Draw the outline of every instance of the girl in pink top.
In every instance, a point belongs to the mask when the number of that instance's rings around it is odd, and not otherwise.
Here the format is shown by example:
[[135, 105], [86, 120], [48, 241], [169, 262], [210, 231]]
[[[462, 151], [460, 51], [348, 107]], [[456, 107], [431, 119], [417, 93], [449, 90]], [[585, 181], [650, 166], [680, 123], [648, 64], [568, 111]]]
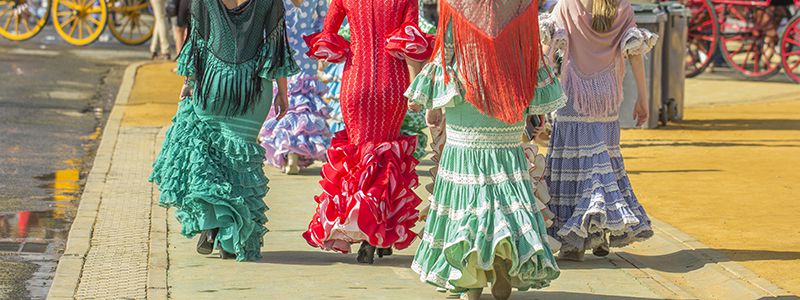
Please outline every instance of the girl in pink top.
[[557, 111], [546, 166], [545, 177], [551, 193], [550, 209], [556, 214], [553, 226], [549, 228], [549, 234], [562, 242], [560, 258], [582, 261], [585, 250], [592, 249], [595, 255], [604, 256], [609, 253], [609, 247], [619, 247], [651, 237], [653, 233], [649, 219], [633, 192], [625, 170], [619, 147], [620, 130], [618, 118], [623, 95], [622, 86], [626, 59], [630, 62], [639, 92], [633, 116], [639, 126], [648, 119], [648, 97], [644, 74], [643, 57], [657, 41], [657, 36], [644, 29], [636, 27], [634, 13], [628, 0], [562, 0], [555, 6], [552, 14], [545, 14], [540, 17], [543, 41], [551, 53], [558, 51], [564, 56], [561, 81], [568, 99], [567, 105]]

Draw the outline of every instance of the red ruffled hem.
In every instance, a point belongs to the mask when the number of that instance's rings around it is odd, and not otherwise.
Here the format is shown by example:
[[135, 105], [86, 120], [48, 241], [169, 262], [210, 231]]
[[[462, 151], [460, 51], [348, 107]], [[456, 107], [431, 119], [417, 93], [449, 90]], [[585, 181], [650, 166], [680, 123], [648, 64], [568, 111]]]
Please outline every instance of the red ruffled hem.
[[425, 33], [414, 23], [406, 22], [397, 29], [388, 35], [386, 39], [387, 40], [386, 51], [397, 58], [404, 59], [410, 59], [416, 61], [426, 61], [431, 57], [433, 50], [434, 36]]
[[324, 60], [331, 63], [340, 63], [346, 60], [350, 52], [350, 43], [342, 37], [337, 34], [331, 34], [319, 32], [306, 36], [302, 36], [309, 49], [305, 54], [313, 59]]
[[419, 217], [417, 206], [422, 202], [412, 189], [418, 185], [418, 177], [415, 170], [418, 161], [412, 157], [416, 144], [416, 136], [403, 136], [393, 141], [355, 145], [350, 143], [346, 131], [338, 131], [335, 136], [327, 153], [328, 161], [323, 167], [321, 185], [324, 192], [314, 198], [318, 204], [316, 213], [303, 236], [311, 246], [346, 253], [350, 253], [350, 244], [365, 241], [376, 247], [404, 249], [410, 246], [416, 236], [415, 232], [411, 231]]

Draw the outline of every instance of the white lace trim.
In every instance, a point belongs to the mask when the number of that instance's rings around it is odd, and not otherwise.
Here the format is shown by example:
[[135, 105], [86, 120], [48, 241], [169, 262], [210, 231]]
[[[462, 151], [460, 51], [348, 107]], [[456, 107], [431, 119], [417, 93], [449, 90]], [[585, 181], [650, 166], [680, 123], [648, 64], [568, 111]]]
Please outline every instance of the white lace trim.
[[582, 191], [578, 193], [573, 194], [561, 193], [554, 193], [551, 196], [551, 203], [554, 205], [572, 205], [576, 202], [585, 197], [591, 196], [594, 191], [602, 188], [606, 193], [615, 192], [619, 192], [625, 197], [630, 197], [632, 193], [632, 188], [628, 187], [620, 191], [619, 185], [617, 181], [615, 181], [605, 184], [598, 182], [594, 182], [590, 188], [587, 188]]
[[[507, 221], [501, 221], [496, 224], [494, 232], [490, 233], [487, 227], [479, 227], [474, 230], [471, 228], [462, 229], [468, 231], [468, 237], [474, 240], [478, 233], [482, 234], [484, 240], [495, 240], [498, 235], [502, 237], [507, 233], [500, 235], [498, 234], [504, 231], [510, 232], [512, 238], [517, 238], [522, 236], [529, 232], [533, 231], [534, 229], [532, 224], [525, 224], [516, 230], [512, 230]], [[445, 249], [463, 241], [463, 239], [459, 239], [455, 241], [451, 241], [447, 242], [443, 239], [435, 239], [432, 234], [425, 233], [422, 238], [423, 241], [429, 244], [429, 248], [436, 249]], [[536, 235], [541, 238], [538, 233]]]
[[[435, 61], [425, 66], [409, 88], [405, 91], [404, 96], [413, 102], [421, 104], [430, 109], [453, 106], [454, 99], [462, 96], [457, 85], [457, 80], [448, 84], [444, 84], [444, 72], [449, 71], [439, 63]], [[445, 85], [443, 94], [436, 88], [437, 82]], [[418, 82], [423, 80], [428, 82], [423, 84]]]
[[555, 118], [556, 122], [615, 122], [619, 120], [619, 115], [598, 117], [592, 116], [573, 116], [557, 115]]
[[529, 115], [540, 114], [546, 114], [557, 110], [565, 106], [568, 98], [564, 93], [562, 96], [555, 100], [543, 105], [529, 105], [525, 113]]
[[466, 127], [455, 125], [447, 124], [447, 139], [446, 144], [453, 146], [467, 148], [492, 149], [497, 149], [521, 147], [522, 126], [502, 127]]
[[623, 53], [624, 57], [639, 55], [643, 55], [650, 51], [658, 42], [659, 36], [646, 29], [634, 27], [627, 30], [625, 33], [620, 45]]
[[473, 185], [483, 185], [504, 183], [509, 181], [514, 182], [527, 181], [531, 180], [529, 172], [524, 171], [518, 171], [511, 174], [503, 172], [487, 175], [478, 175], [458, 173], [443, 169], [440, 169], [437, 176], [443, 180], [458, 184]]
[[446, 124], [447, 128], [452, 130], [466, 132], [477, 132], [481, 131], [486, 132], [508, 132], [521, 133], [525, 126], [519, 126], [497, 127], [468, 127], [450, 124]]
[[619, 178], [627, 175], [624, 169], [616, 171], [609, 162], [593, 166], [591, 170], [579, 169], [560, 169], [556, 171], [551, 170], [551, 174], [547, 175], [551, 178], [551, 181], [584, 181], [590, 179], [595, 175], [615, 174]]
[[[440, 277], [437, 273], [426, 273], [423, 269], [421, 265], [415, 261], [413, 261], [411, 266], [412, 270], [420, 275], [420, 280], [423, 282], [429, 282], [433, 283], [438, 286], [443, 287], [451, 290], [456, 288], [449, 283], [449, 278], [444, 278]], [[461, 272], [454, 268], [451, 268], [451, 272], [449, 277], [454, 279], [461, 277]]]
[[533, 204], [520, 201], [513, 202], [511, 205], [503, 205], [497, 200], [493, 201], [494, 205], [485, 204], [479, 207], [473, 207], [465, 209], [452, 209], [448, 206], [443, 205], [437, 202], [432, 195], [430, 198], [430, 203], [429, 212], [434, 212], [439, 216], [447, 216], [449, 220], [454, 221], [460, 220], [469, 215], [481, 215], [491, 210], [498, 210], [507, 215], [515, 213], [520, 210], [536, 212], [540, 209]]
[[611, 157], [621, 157], [621, 153], [619, 147], [607, 147], [604, 142], [599, 144], [595, 144], [592, 148], [587, 149], [583, 148], [573, 149], [554, 149], [547, 155], [551, 158], [562, 159], [569, 159], [587, 157], [591, 157], [599, 154], [606, 153]]
[[521, 146], [521, 142], [513, 143], [505, 143], [487, 144], [483, 144], [467, 143], [455, 141], [447, 140], [446, 144], [462, 148], [466, 148], [489, 149], [496, 149], [515, 148]]
[[605, 142], [598, 142], [598, 143], [586, 145], [569, 146], [567, 145], [559, 146], [555, 146], [551, 147], [551, 151], [562, 151], [566, 149], [572, 150], [577, 149], [584, 149], [589, 150], [587, 149], [592, 149], [606, 145]]
[[505, 131], [483, 130], [465, 130], [456, 126], [447, 124], [448, 134], [448, 139], [450, 140], [468, 143], [471, 142], [487, 143], [504, 142], [519, 142], [522, 133], [523, 127], [511, 127], [512, 130]]

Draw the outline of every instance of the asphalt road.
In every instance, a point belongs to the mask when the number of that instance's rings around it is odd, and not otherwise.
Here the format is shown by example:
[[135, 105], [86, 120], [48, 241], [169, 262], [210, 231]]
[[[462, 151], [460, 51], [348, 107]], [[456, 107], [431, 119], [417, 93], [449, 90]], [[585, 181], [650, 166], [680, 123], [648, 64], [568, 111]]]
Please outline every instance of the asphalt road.
[[125, 66], [132, 62], [147, 59], [149, 55], [146, 46], [125, 46], [113, 40], [103, 41], [84, 47], [75, 47], [59, 40], [51, 27], [30, 41], [14, 42], [0, 39], [0, 299], [40, 299], [45, 297], [59, 256], [63, 250], [70, 224], [75, 215], [84, 178], [88, 171], [107, 114], [111, 109]]

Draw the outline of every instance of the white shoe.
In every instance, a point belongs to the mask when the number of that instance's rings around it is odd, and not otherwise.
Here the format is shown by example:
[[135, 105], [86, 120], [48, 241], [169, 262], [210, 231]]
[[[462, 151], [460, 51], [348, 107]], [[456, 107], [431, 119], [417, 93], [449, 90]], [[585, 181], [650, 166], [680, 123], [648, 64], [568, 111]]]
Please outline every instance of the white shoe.
[[299, 157], [297, 154], [293, 153], [289, 153], [287, 156], [287, 163], [285, 167], [284, 172], [289, 175], [295, 175], [299, 174], [300, 169], [298, 165]]

